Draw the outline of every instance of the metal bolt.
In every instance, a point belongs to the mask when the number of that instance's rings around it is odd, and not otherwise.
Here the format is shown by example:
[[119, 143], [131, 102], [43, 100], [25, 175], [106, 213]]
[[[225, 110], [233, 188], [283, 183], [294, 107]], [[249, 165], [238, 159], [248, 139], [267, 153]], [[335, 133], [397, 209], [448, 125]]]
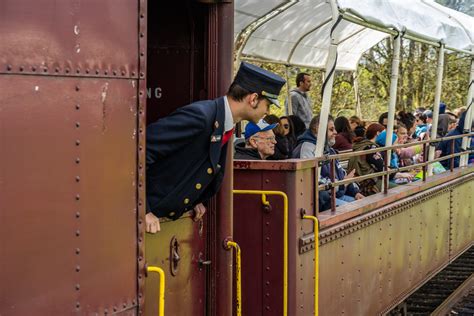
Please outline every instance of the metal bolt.
[[75, 269], [77, 273], [78, 272], [80, 271], [80, 267], [78, 264]]
[[12, 67], [11, 65], [8, 65], [7, 68], [8, 71], [11, 71]]
[[76, 91], [79, 91], [80, 89], [79, 85], [78, 87], [77, 85], [75, 88]]
[[75, 162], [78, 164], [80, 163], [80, 158], [76, 158]]
[[76, 236], [79, 237], [80, 235], [80, 230], [77, 230], [76, 232]]
[[79, 146], [80, 144], [80, 140], [76, 140], [76, 143], [75, 141], [76, 146]]
[[78, 284], [76, 284], [75, 287], [76, 290], [80, 290], [80, 285]]
[[80, 303], [78, 301], [76, 304], [76, 308], [80, 308]]
[[80, 253], [80, 248], [76, 248], [75, 252], [78, 256]]
[[76, 200], [80, 200], [80, 195], [78, 193], [76, 196]]
[[80, 176], [76, 176], [75, 178], [76, 182], [80, 182]]
[[[77, 111], [78, 110], [80, 109], [80, 105], [78, 104], [77, 103], [75, 107]], [[77, 125], [76, 124], [76, 126], [77, 126]]]
[[75, 218], [80, 218], [80, 212], [76, 212], [75, 216], [77, 217]]

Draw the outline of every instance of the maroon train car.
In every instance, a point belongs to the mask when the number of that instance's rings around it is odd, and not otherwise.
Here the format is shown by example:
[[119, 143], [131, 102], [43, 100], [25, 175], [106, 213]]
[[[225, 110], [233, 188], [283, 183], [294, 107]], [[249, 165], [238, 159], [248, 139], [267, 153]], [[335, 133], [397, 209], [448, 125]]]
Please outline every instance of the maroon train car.
[[[146, 263], [144, 226], [145, 170], [145, 125], [195, 100], [211, 98], [224, 94], [232, 78], [233, 3], [218, 1], [134, 1], [90, 0], [54, 1], [0, 0], [0, 162], [0, 315], [102, 315], [107, 314], [136, 315], [145, 311], [145, 269]], [[214, 202], [204, 222], [188, 225], [191, 233], [201, 230], [205, 234], [182, 244], [182, 252], [200, 251], [205, 264], [204, 271], [198, 260], [179, 263], [190, 265], [185, 270], [202, 269], [202, 274], [187, 285], [200, 294], [189, 297], [170, 294], [167, 298], [167, 315], [185, 315], [183, 303], [196, 305], [192, 315], [227, 315], [231, 304], [231, 271], [228, 262], [232, 255], [222, 248], [222, 239], [231, 234], [231, 214], [222, 210], [231, 210], [230, 191], [231, 172], [229, 172], [221, 194]], [[175, 276], [167, 276], [167, 290], [179, 288], [186, 276], [182, 273]], [[155, 237], [169, 247], [166, 233]]]

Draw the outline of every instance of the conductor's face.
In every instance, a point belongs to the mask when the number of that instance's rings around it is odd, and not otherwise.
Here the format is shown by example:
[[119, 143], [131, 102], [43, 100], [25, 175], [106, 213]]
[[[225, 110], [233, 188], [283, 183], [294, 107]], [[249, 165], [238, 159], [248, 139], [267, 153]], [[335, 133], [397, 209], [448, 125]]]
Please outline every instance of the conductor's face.
[[248, 119], [250, 121], [257, 124], [260, 119], [269, 114], [271, 102], [269, 100], [265, 98], [261, 98], [259, 99], [257, 94], [253, 94], [253, 97], [249, 98]]

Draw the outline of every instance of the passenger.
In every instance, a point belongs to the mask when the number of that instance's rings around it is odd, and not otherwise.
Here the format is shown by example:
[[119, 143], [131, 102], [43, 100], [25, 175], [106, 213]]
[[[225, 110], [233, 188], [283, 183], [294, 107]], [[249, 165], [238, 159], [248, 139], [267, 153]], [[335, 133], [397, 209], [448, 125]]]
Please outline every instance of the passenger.
[[437, 138], [445, 137], [447, 133], [452, 130], [456, 128], [457, 122], [457, 120], [452, 115], [448, 114], [440, 114], [438, 119]]
[[297, 74], [296, 79], [296, 84], [297, 88], [291, 90], [290, 92], [292, 111], [293, 115], [299, 117], [304, 123], [307, 129], [311, 120], [313, 116], [312, 102], [308, 95], [308, 91], [310, 91], [311, 85], [311, 76], [307, 73], [302, 72]]
[[[318, 115], [313, 118], [310, 123], [310, 128], [302, 135], [298, 139], [298, 144], [293, 153], [293, 158], [315, 158], [315, 153], [318, 127], [319, 127], [320, 116]], [[336, 192], [336, 206], [340, 206], [352, 201], [364, 198], [355, 184], [337, 186]], [[327, 137], [325, 142], [324, 155], [333, 155], [338, 153], [332, 147], [335, 143], [335, 138], [337, 134], [332, 116], [328, 117]], [[335, 180], [338, 181], [351, 178], [354, 176], [354, 171], [347, 174], [337, 159], [335, 162]], [[320, 183], [331, 183], [330, 166], [329, 162], [325, 162], [321, 167]], [[324, 210], [329, 209], [331, 206], [330, 202], [325, 204], [320, 207]]]
[[154, 233], [160, 230], [159, 217], [166, 217], [176, 220], [186, 211], [195, 210], [195, 221], [202, 217], [206, 209], [203, 204], [218, 192], [224, 177], [224, 168], [226, 164], [227, 142], [232, 136], [234, 124], [243, 120], [257, 122], [267, 113], [272, 103], [278, 106], [278, 95], [285, 82], [281, 77], [248, 63], [242, 63], [238, 72], [226, 95], [215, 100], [201, 101], [182, 107], [171, 114], [147, 126], [146, 164], [147, 195], [146, 206], [146, 231]]
[[[397, 156], [398, 156], [399, 164], [402, 167], [412, 165], [417, 162], [422, 162], [422, 153], [423, 149], [422, 145], [414, 145], [410, 147], [400, 148], [394, 151]], [[396, 133], [399, 144], [404, 144], [409, 142], [409, 135], [407, 127], [401, 122], [399, 122], [398, 128]]]
[[[383, 171], [384, 167], [384, 161], [380, 152], [373, 153], [362, 156], [350, 157], [348, 165], [348, 170], [355, 170], [355, 176], [362, 176]], [[363, 151], [378, 148], [378, 146], [375, 142], [376, 137], [386, 128], [378, 123], [374, 123], [369, 126], [365, 132], [366, 136], [364, 138], [361, 129], [356, 130], [356, 136], [354, 140], [353, 147], [353, 151]], [[366, 196], [372, 195], [381, 191], [382, 183], [381, 177], [376, 177], [378, 178], [362, 180], [359, 184], [361, 193]]]
[[422, 113], [419, 113], [415, 114], [416, 119], [415, 124], [416, 125], [415, 130], [414, 138], [417, 138], [418, 140], [422, 138], [422, 133], [427, 133], [428, 130], [427, 119], [426, 115]]
[[[397, 116], [398, 116], [398, 121], [404, 124], [407, 130], [408, 136], [407, 142], [410, 142], [414, 140], [413, 137], [416, 128], [415, 124], [416, 120], [416, 117], [411, 113], [403, 111], [400, 111]], [[397, 124], [400, 125], [400, 124], [401, 123]]]
[[460, 108], [456, 108], [453, 112], [453, 114], [454, 114], [458, 117], [456, 118], [460, 118], [462, 113], [466, 111], [466, 107], [458, 107]]
[[[383, 125], [386, 129], [387, 128], [388, 122], [388, 112], [385, 112], [380, 115], [378, 120], [379, 124]], [[397, 117], [395, 117], [394, 122], [394, 131], [396, 131], [396, 127], [398, 124]]]
[[[296, 139], [306, 131], [306, 128], [304, 123], [299, 117], [294, 115], [291, 115], [287, 117], [291, 120], [294, 130], [294, 135]], [[296, 147], [296, 142], [295, 145]]]
[[352, 131], [354, 132], [357, 126], [363, 126], [363, 123], [361, 119], [357, 116], [351, 116], [349, 119], [350, 126]]
[[[462, 152], [462, 137], [454, 140], [446, 140], [441, 142], [438, 148], [441, 152], [441, 157], [447, 156], [451, 154], [451, 142], [454, 141], [454, 153], [458, 153]], [[446, 137], [460, 135], [464, 134], [463, 129], [464, 131], [464, 125], [466, 117], [467, 111], [462, 113], [458, 123], [457, 124], [456, 128], [451, 131], [447, 133]], [[450, 159], [440, 161], [444, 168], [450, 168]], [[459, 167], [460, 158], [459, 156], [454, 158], [454, 166], [455, 168]], [[471, 137], [470, 145], [467, 147], [474, 147], [474, 137]], [[474, 160], [474, 152], [469, 155], [469, 161]]]
[[[406, 183], [411, 181], [415, 176], [410, 173], [402, 172], [398, 172], [394, 174], [396, 175], [390, 177], [391, 181], [392, 179], [395, 184], [401, 184]], [[386, 143], [386, 130], [383, 130], [375, 139], [375, 143], [381, 147], [385, 147]], [[399, 168], [400, 166], [398, 155], [397, 156], [396, 151], [392, 151], [392, 154], [390, 159], [389, 168]], [[392, 135], [392, 145], [398, 144], [398, 137], [394, 132]], [[383, 152], [381, 156], [385, 157], [385, 152]]]
[[284, 135], [287, 137], [289, 145], [289, 155], [290, 157], [293, 150], [296, 145], [297, 140], [295, 134], [294, 128], [292, 120], [288, 117], [283, 115], [280, 119], [280, 124], [284, 131]]
[[430, 133], [433, 119], [433, 112], [431, 110], [427, 110], [424, 112], [423, 113], [426, 118], [427, 129], [427, 133]]
[[285, 135], [285, 131], [283, 127], [280, 123], [280, 119], [275, 115], [268, 115], [263, 119], [266, 123], [274, 125], [273, 133], [275, 134], [276, 142], [274, 149], [274, 154], [269, 157], [268, 156], [268, 160], [281, 160], [288, 159], [291, 153], [290, 149], [289, 140]]
[[352, 150], [352, 142], [354, 135], [349, 121], [345, 116], [341, 116], [336, 118], [334, 122], [337, 133], [336, 138], [336, 142], [333, 148], [339, 151]]
[[262, 119], [256, 124], [252, 122], [248, 122], [245, 129], [245, 143], [240, 143], [236, 144], [234, 158], [240, 160], [266, 160], [275, 153], [275, 146], [276, 142], [273, 130], [278, 124], [269, 124]]

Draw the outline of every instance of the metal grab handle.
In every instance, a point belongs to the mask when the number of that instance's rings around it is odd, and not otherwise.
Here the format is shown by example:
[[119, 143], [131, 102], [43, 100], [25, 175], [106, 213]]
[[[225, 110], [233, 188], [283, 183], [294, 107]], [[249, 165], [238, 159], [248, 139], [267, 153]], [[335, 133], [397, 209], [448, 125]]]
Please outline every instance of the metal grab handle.
[[309, 215], [305, 215], [302, 211], [302, 218], [312, 220], [314, 223], [314, 242], [315, 246], [314, 248], [315, 252], [314, 257], [314, 273], [315, 277], [314, 286], [314, 315], [317, 316], [319, 315], [319, 222], [317, 217]]
[[261, 195], [262, 199], [262, 204], [266, 207], [270, 207], [270, 203], [267, 200], [267, 195], [274, 195], [281, 196], [284, 201], [284, 212], [283, 243], [283, 301], [283, 315], [286, 316], [288, 315], [288, 198], [285, 192], [279, 191], [252, 190], [251, 190], [233, 190], [233, 194], [242, 194], [257, 195]]
[[158, 315], [160, 316], [164, 316], [164, 306], [165, 302], [164, 298], [165, 286], [165, 276], [164, 272], [161, 268], [153, 266], [149, 266], [148, 268], [147, 266], [147, 272], [155, 272], [159, 274], [160, 278], [159, 291], [158, 300], [159, 308]]
[[229, 250], [234, 247], [236, 254], [236, 297], [236, 314], [237, 316], [241, 316], [242, 314], [241, 310], [242, 310], [241, 284], [241, 251], [240, 247], [237, 243], [233, 241], [227, 240], [225, 243], [225, 247], [228, 251]]

